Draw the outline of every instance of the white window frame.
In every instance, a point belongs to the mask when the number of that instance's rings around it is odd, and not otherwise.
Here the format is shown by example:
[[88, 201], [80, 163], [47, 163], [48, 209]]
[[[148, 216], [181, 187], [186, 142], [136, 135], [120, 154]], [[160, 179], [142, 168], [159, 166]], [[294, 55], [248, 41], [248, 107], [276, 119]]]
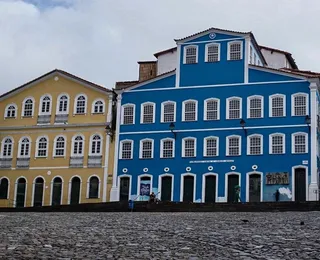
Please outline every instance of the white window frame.
[[141, 104], [140, 119], [140, 123], [143, 124], [152, 124], [148, 122], [149, 123], [145, 123], [143, 122], [144, 112], [144, 106], [148, 105], [152, 105], [153, 107], [153, 118], [152, 123], [155, 123], [155, 119], [156, 105], [154, 102], [148, 102], [150, 101], [146, 102], [145, 102]]
[[[70, 98], [68, 94], [66, 93], [62, 93], [57, 97], [56, 110], [56, 114], [60, 115], [69, 114]], [[67, 111], [59, 111], [60, 101], [61, 97], [62, 97], [65, 96], [67, 97]]]
[[[71, 152], [71, 156], [74, 157], [83, 157], [85, 153], [85, 136], [82, 134], [76, 134], [72, 137]], [[81, 137], [82, 139], [82, 153], [80, 154], [75, 154], [74, 151], [74, 147], [76, 140], [75, 140], [77, 137]]]
[[[124, 139], [126, 140], [122, 140], [120, 141], [119, 154], [119, 159], [126, 160], [128, 160], [133, 159], [133, 155], [134, 141], [129, 139]], [[123, 143], [125, 142], [131, 142], [131, 157], [129, 158], [122, 158]]]
[[[307, 154], [308, 152], [308, 141], [309, 143], [308, 137], [308, 133], [304, 132], [295, 132], [297, 133], [292, 133], [291, 137], [292, 141], [292, 145], [291, 150], [292, 154]], [[304, 135], [305, 137], [305, 152], [303, 153], [299, 153], [295, 152], [295, 136], [297, 136], [298, 135]]]
[[[35, 109], [35, 99], [31, 96], [27, 97], [23, 100], [22, 104], [21, 115], [22, 118], [26, 117], [24, 118], [29, 118], [29, 117], [33, 118]], [[31, 99], [33, 103], [32, 108], [32, 115], [30, 116], [24, 116], [25, 108], [25, 102], [28, 100]]]
[[[220, 43], [208, 43], [210, 44], [206, 44], [205, 47], [205, 62], [213, 63], [221, 61], [220, 60], [220, 52], [221, 54], [220, 47]], [[218, 60], [216, 61], [208, 61], [209, 47], [211, 47], [212, 46], [217, 46], [218, 48]]]
[[[139, 155], [139, 159], [147, 160], [149, 159], [153, 159], [154, 157], [154, 140], [149, 138], [147, 138], [140, 140]], [[151, 144], [151, 157], [149, 158], [143, 158], [143, 142], [146, 142], [144, 141], [151, 142], [152, 146]]]
[[[220, 120], [220, 99], [216, 98], [209, 98], [205, 100], [204, 101], [204, 120], [207, 121], [213, 121]], [[208, 109], [207, 107], [207, 103], [211, 101], [216, 101], [217, 103], [217, 119], [208, 119], [207, 116]]]
[[[14, 103], [10, 103], [12, 104], [8, 104], [5, 109], [4, 115], [4, 119], [17, 118], [18, 108], [16, 104]], [[15, 110], [15, 116], [13, 117], [7, 117], [7, 113], [9, 109], [9, 107], [12, 107], [10, 106], [14, 106]]]
[[[253, 95], [248, 97], [247, 98], [247, 118], [257, 119], [264, 118], [264, 97], [260, 95]], [[252, 99], [260, 99], [261, 101], [261, 117], [251, 117], [250, 108], [251, 110], [250, 104]]]
[[[82, 93], [81, 93], [77, 95], [76, 96], [74, 99], [74, 108], [73, 115], [86, 115], [87, 113], [87, 109], [88, 99], [86, 94]], [[80, 96], [84, 96], [85, 98], [85, 109], [84, 113], [77, 113], [77, 101]]]
[[[0, 158], [13, 158], [14, 148], [14, 138], [10, 136], [7, 136], [3, 138], [1, 142], [1, 145]], [[8, 139], [12, 140], [11, 141], [11, 155], [9, 156], [4, 156], [4, 149], [5, 141]]]
[[[193, 137], [186, 137], [182, 139], [182, 157], [187, 158], [195, 158], [197, 155], [197, 138]], [[194, 140], [194, 156], [185, 156], [185, 141], [187, 141], [188, 140]]]
[[[31, 156], [32, 145], [32, 141], [30, 137], [28, 136], [24, 136], [20, 138], [18, 145], [18, 151], [17, 158], [30, 158]], [[21, 153], [22, 146], [22, 142], [24, 139], [28, 139], [29, 143], [29, 145], [28, 154], [26, 155], [20, 155]]]
[[[90, 136], [89, 152], [89, 156], [98, 156], [102, 155], [103, 145], [103, 136], [99, 133], [95, 133]], [[95, 136], [99, 136], [100, 138], [101, 145], [100, 146], [100, 153], [92, 153], [93, 139]]]
[[[161, 138], [160, 145], [160, 158], [166, 159], [170, 159], [175, 158], [175, 139], [173, 138], [163, 138], [162, 140]], [[164, 157], [164, 142], [167, 141], [172, 141], [173, 143], [172, 153], [172, 157]]]
[[[277, 118], [286, 117], [286, 96], [284, 94], [280, 94], [279, 93], [271, 95], [269, 97], [269, 117], [273, 117]], [[273, 98], [277, 98], [275, 97], [279, 97], [283, 98], [283, 116], [272, 116], [272, 102]]]
[[[52, 107], [52, 101], [53, 103], [52, 96], [50, 94], [46, 94], [42, 96], [41, 96], [40, 100], [39, 107], [38, 115], [51, 115]], [[50, 98], [49, 108], [49, 112], [42, 112], [42, 104], [44, 100], [45, 97], [46, 99], [46, 97]]]
[[[227, 136], [226, 139], [226, 156], [241, 156], [242, 144], [242, 139], [240, 135], [229, 135], [231, 136]], [[229, 140], [232, 138], [239, 138], [239, 154], [237, 155], [229, 155]]]
[[[295, 93], [291, 95], [291, 116], [295, 116], [299, 117], [300, 116], [304, 116], [309, 115], [309, 95], [307, 93], [299, 92], [300, 93]], [[304, 96], [306, 99], [306, 114], [304, 115], [295, 115], [295, 97], [298, 96]]]
[[[47, 135], [42, 135], [44, 136], [39, 136], [36, 141], [35, 158], [46, 158], [50, 155], [48, 154], [49, 148], [49, 139]], [[47, 141], [46, 144], [47, 142], [46, 147], [46, 156], [40, 156], [38, 155], [39, 149], [39, 142], [41, 138], [46, 138]]]
[[[187, 99], [189, 100], [184, 100], [182, 104], [182, 121], [185, 122], [194, 122], [198, 121], [198, 101], [193, 99]], [[195, 102], [195, 120], [193, 121], [186, 121], [185, 118], [185, 107], [186, 103], [188, 103], [189, 102]]]
[[[241, 41], [232, 41], [228, 42], [228, 49], [227, 56], [227, 60], [232, 61], [238, 61], [243, 59], [243, 42]], [[230, 59], [230, 55], [231, 45], [234, 44], [239, 44], [240, 42], [240, 51], [241, 49], [240, 55], [240, 59], [236, 60], [232, 60]]]
[[[101, 99], [102, 98], [98, 98], [96, 99], [92, 102], [91, 113], [92, 114], [104, 114], [105, 112], [105, 100]], [[102, 112], [95, 112], [96, 101], [97, 102], [100, 101], [102, 102], [103, 110]]]
[[[185, 45], [183, 51], [184, 51], [183, 58], [183, 64], [184, 64], [188, 65], [197, 64], [198, 62], [198, 57], [199, 55], [198, 50], [199, 52], [198, 47], [198, 45]], [[187, 64], [186, 61], [186, 52], [188, 48], [192, 48], [190, 47], [195, 47], [196, 49], [196, 63], [189, 63]]]
[[[248, 136], [247, 137], [247, 155], [257, 156], [258, 155], [263, 155], [263, 135], [259, 134], [252, 134]], [[251, 138], [255, 138], [253, 137], [259, 137], [260, 139], [261, 144], [260, 147], [260, 153], [258, 154], [252, 154], [250, 153], [251, 143], [250, 144]]]
[[[127, 104], [122, 105], [121, 110], [121, 125], [130, 125], [135, 124], [135, 111], [136, 107], [135, 104], [131, 103], [127, 103]], [[133, 107], [133, 123], [131, 124], [124, 124], [124, 109], [127, 107]]]
[[[286, 134], [280, 133], [272, 133], [274, 134], [270, 134], [269, 137], [269, 154], [279, 155], [284, 154], [286, 153], [285, 146], [286, 148], [285, 142], [286, 144], [285, 135]], [[272, 150], [272, 137], [274, 137], [275, 136], [281, 136], [282, 138], [283, 144], [282, 142], [282, 147], [283, 153], [273, 153]]]
[[176, 122], [176, 102], [174, 101], [167, 100], [169, 101], [165, 101], [161, 103], [161, 123], [172, 123], [170, 122], [164, 122], [164, 106], [168, 104], [173, 104], [174, 106], [174, 120], [171, 122]]
[[[238, 120], [242, 118], [242, 99], [241, 97], [233, 96], [234, 97], [230, 97], [226, 99], [226, 119], [234, 120]], [[230, 106], [230, 101], [234, 100], [236, 99], [240, 101], [239, 103], [241, 104], [239, 104], [240, 108], [239, 114], [239, 118], [230, 118], [229, 108]]]
[[[57, 136], [56, 136], [54, 140], [53, 153], [53, 157], [56, 158], [65, 158], [66, 156], [67, 139], [67, 137], [63, 135], [59, 135]], [[62, 155], [56, 155], [56, 146], [57, 140], [59, 137], [63, 137], [64, 139], [64, 154]]]
[[[206, 157], [215, 157], [219, 156], [219, 137], [215, 136], [209, 136], [204, 138], [203, 149], [203, 156]], [[216, 139], [216, 147], [217, 151], [216, 155], [212, 156], [207, 155], [207, 140], [209, 139]]]

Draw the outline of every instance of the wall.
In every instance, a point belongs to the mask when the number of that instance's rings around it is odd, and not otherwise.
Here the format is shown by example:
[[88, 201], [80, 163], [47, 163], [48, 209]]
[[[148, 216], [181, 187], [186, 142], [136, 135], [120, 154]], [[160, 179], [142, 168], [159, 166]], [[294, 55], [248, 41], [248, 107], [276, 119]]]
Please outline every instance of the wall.
[[158, 75], [171, 71], [175, 69], [177, 64], [177, 52], [175, 49], [173, 52], [165, 53], [158, 56], [157, 67], [157, 75]]
[[268, 67], [277, 69], [282, 68], [291, 68], [290, 64], [287, 60], [286, 56], [282, 53], [269, 51], [270, 50], [261, 49], [262, 52], [267, 62], [268, 66]]

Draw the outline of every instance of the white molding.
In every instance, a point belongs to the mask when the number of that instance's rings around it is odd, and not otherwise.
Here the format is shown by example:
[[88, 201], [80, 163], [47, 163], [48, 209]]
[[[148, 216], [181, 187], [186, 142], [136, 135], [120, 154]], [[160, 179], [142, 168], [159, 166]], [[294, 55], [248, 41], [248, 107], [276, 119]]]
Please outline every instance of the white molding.
[[146, 101], [148, 102], [145, 102], [141, 104], [140, 119], [140, 123], [143, 124], [152, 124], [148, 122], [149, 123], [145, 123], [143, 122], [144, 114], [144, 106], [148, 105], [152, 105], [153, 107], [153, 119], [152, 123], [155, 123], [155, 119], [156, 105], [154, 102]]
[[[120, 143], [119, 159], [124, 160], [126, 160], [133, 159], [133, 155], [134, 141], [130, 139], [124, 139], [126, 140], [121, 140]], [[131, 157], [127, 159], [128, 158], [122, 158], [123, 143], [125, 142], [130, 142], [131, 144]]]
[[[43, 133], [43, 131], [50, 132], [61, 133], [62, 129], [66, 132], [70, 132], [87, 131], [88, 129], [87, 127], [97, 127], [95, 128], [91, 128], [89, 129], [95, 130], [100, 130], [105, 129], [106, 124], [105, 123], [77, 124], [59, 124], [47, 125], [49, 124], [43, 125], [34, 125], [18, 126], [0, 127], [0, 133], [7, 133], [3, 131], [11, 130], [10, 131], [10, 133], [20, 134], [22, 132], [20, 131], [15, 131], [18, 130], [24, 130], [24, 133]], [[79, 128], [81, 127], [85, 127], [87, 128]], [[56, 128], [57, 129], [52, 129], [52, 128]], [[31, 129], [29, 130], [26, 129]]]
[[161, 123], [171, 123], [169, 122], [164, 122], [164, 106], [168, 104], [173, 104], [174, 106], [174, 120], [171, 122], [176, 122], [176, 103], [175, 101], [167, 100], [169, 101], [165, 101], [161, 103]]
[[[228, 97], [226, 100], [226, 119], [235, 120], [237, 120], [242, 118], [242, 98], [237, 96], [231, 96], [233, 97]], [[238, 100], [240, 101], [239, 104], [239, 118], [230, 118], [230, 102], [234, 100]]]
[[117, 177], [118, 181], [119, 188], [117, 192], [118, 192], [118, 198], [120, 198], [120, 188], [121, 178], [128, 177], [129, 179], [129, 189], [128, 200], [132, 199], [131, 198], [132, 182], [132, 176], [128, 174], [124, 174], [120, 175]]
[[250, 114], [251, 104], [251, 100], [254, 99], [260, 99], [261, 101], [261, 109], [260, 107], [261, 113], [261, 117], [254, 117], [251, 119], [257, 119], [264, 118], [264, 97], [261, 95], [253, 95], [248, 97], [247, 98], [247, 117], [248, 119], [251, 118]]
[[78, 201], [79, 205], [81, 203], [82, 187], [82, 179], [79, 175], [75, 175], [70, 178], [68, 188], [69, 186], [68, 191], [68, 205], [70, 205], [71, 201], [71, 195], [72, 191], [71, 193], [72, 185], [72, 180], [77, 177], [78, 178], [80, 179], [80, 183], [79, 196], [79, 203]]
[[249, 66], [248, 58], [250, 43], [251, 39], [249, 35], [248, 37], [245, 37], [245, 42], [244, 59], [244, 83], [248, 83], [249, 81], [249, 69], [248, 64]]
[[[105, 112], [105, 100], [101, 98], [96, 98], [92, 103], [91, 110], [91, 114], [104, 114]], [[97, 102], [100, 101], [102, 102], [103, 110], [102, 112], [95, 112], [96, 101]]]
[[30, 99], [32, 100], [32, 115], [29, 117], [33, 117], [35, 112], [35, 101], [34, 97], [30, 96], [29, 96], [25, 98], [22, 103], [21, 116], [22, 118], [26, 116], [24, 116], [25, 108], [25, 102]]
[[7, 195], [6, 199], [10, 199], [10, 179], [8, 177], [4, 176], [3, 176], [1, 177], [0, 178], [0, 185], [3, 179], [6, 179], [8, 182]]
[[[140, 141], [139, 152], [139, 159], [153, 159], [154, 157], [154, 139], [146, 138], [145, 139], [141, 139]], [[143, 142], [145, 142], [146, 141], [150, 141], [152, 143], [151, 150], [151, 158], [144, 158], [142, 157], [143, 151]]]
[[[308, 137], [308, 133], [304, 132], [296, 132], [291, 134], [291, 153], [294, 154], [305, 154], [309, 153], [309, 149], [308, 145], [309, 141]], [[296, 135], [301, 135], [305, 136], [305, 152], [303, 153], [296, 153], [295, 150], [295, 136], [298, 136]]]
[[[204, 140], [203, 147], [203, 156], [206, 157], [215, 157], [219, 156], [219, 137], [215, 136], [208, 136], [203, 139]], [[216, 141], [216, 148], [217, 152], [215, 156], [208, 156], [207, 153], [207, 140], [210, 139], [215, 139]]]
[[302, 165], [297, 165], [292, 167], [292, 182], [291, 180], [292, 185], [291, 189], [292, 193], [292, 201], [295, 201], [295, 170], [298, 168], [303, 168], [305, 169], [306, 181], [306, 201], [308, 201], [308, 184], [309, 186], [308, 177], [308, 166]]
[[[12, 103], [8, 104], [5, 108], [4, 115], [4, 119], [13, 118], [15, 118], [16, 120], [18, 113], [18, 107], [15, 103]], [[7, 113], [10, 106], [14, 106], [15, 110], [15, 116], [13, 117], [7, 117]]]
[[[80, 157], [84, 156], [85, 152], [84, 153], [85, 149], [85, 137], [82, 133], [78, 133], [78, 134], [73, 135], [71, 145], [71, 156], [74, 157], [78, 157], [76, 156]], [[82, 151], [81, 155], [80, 153], [75, 154], [74, 152], [74, 148], [76, 140], [74, 140], [78, 137], [81, 137], [82, 139], [82, 141], [79, 141], [79, 143], [82, 142]]]
[[[180, 155], [184, 158], [192, 158], [197, 156], [197, 138], [193, 137], [186, 137], [182, 139], [182, 155]], [[193, 140], [194, 142], [194, 156], [185, 156], [185, 141], [187, 141], [188, 140]]]
[[[41, 135], [43, 136], [38, 136], [36, 140], [35, 154], [35, 158], [47, 158], [49, 155], [49, 143], [50, 145], [49, 137], [46, 135]], [[46, 138], [46, 156], [40, 156], [38, 155], [39, 149], [39, 142], [41, 138]]]
[[[56, 110], [56, 114], [60, 114], [58, 115], [65, 114], [69, 114], [70, 101], [70, 97], [69, 94], [65, 93], [60, 93], [58, 97], [57, 96]], [[61, 97], [62, 97], [65, 96], [67, 97], [67, 111], [60, 112], [59, 109], [60, 105], [60, 101]]]
[[[57, 135], [54, 139], [53, 151], [53, 155], [51, 156], [56, 157], [62, 157], [62, 158], [64, 157], [65, 159], [66, 155], [67, 139], [68, 138], [64, 135]], [[64, 139], [64, 154], [62, 155], [56, 155], [56, 148], [57, 140], [59, 137], [63, 137]]]
[[24, 207], [26, 207], [27, 197], [28, 183], [27, 178], [23, 176], [19, 176], [19, 178], [18, 176], [15, 182], [15, 186], [14, 195], [13, 205], [14, 209], [16, 206], [17, 192], [18, 184], [18, 180], [22, 178], [25, 179], [25, 193], [24, 195], [25, 199], [24, 203]]
[[137, 188], [137, 197], [141, 196], [140, 195], [140, 190], [141, 178], [145, 177], [149, 177], [150, 179], [150, 193], [152, 192], [153, 186], [153, 175], [149, 174], [141, 174], [136, 177], [138, 177]]
[[[259, 155], [263, 155], [263, 135], [261, 134], [252, 134], [248, 136], [247, 137], [247, 155], [251, 155], [254, 156]], [[260, 154], [252, 154], [250, 153], [251, 143], [251, 138], [253, 138], [254, 137], [259, 137], [260, 139], [261, 146], [260, 147]]]
[[[226, 156], [241, 156], [242, 144], [242, 140], [240, 139], [242, 139], [240, 135], [228, 135], [230, 136], [226, 136]], [[237, 155], [229, 155], [229, 139], [232, 138], [238, 138], [239, 140], [239, 154]]]
[[[130, 125], [135, 124], [135, 117], [136, 109], [136, 105], [132, 103], [125, 103], [127, 104], [123, 104], [121, 107], [121, 125]], [[133, 107], [133, 123], [131, 124], [124, 124], [124, 109], [127, 107]]]
[[263, 202], [263, 187], [264, 183], [263, 178], [263, 173], [259, 171], [250, 171], [252, 172], [247, 172], [246, 175], [246, 202], [249, 202], [249, 193], [250, 195], [249, 191], [250, 185], [249, 181], [250, 179], [250, 175], [251, 175], [255, 174], [260, 175], [261, 182], [260, 185], [260, 202]]
[[214, 62], [219, 62], [220, 60], [221, 51], [219, 50], [221, 50], [220, 45], [220, 43], [213, 42], [211, 43], [207, 43], [205, 46], [205, 57], [204, 61], [206, 62], [210, 62], [208, 60], [208, 48], [212, 46], [217, 46], [218, 48], [218, 60]]
[[[189, 100], [184, 100], [182, 103], [182, 121], [185, 122], [193, 122], [198, 121], [198, 101], [193, 99], [187, 99]], [[188, 102], [194, 102], [195, 104], [195, 120], [193, 121], [186, 121], [185, 118], [185, 107], [186, 103], [190, 103]]]
[[[29, 158], [31, 157], [32, 141], [31, 137], [27, 136], [22, 136], [19, 140], [18, 147], [18, 151], [17, 158]], [[25, 138], [28, 139], [29, 144], [29, 148], [27, 152], [28, 152], [27, 155], [21, 155], [22, 143], [22, 142]]]
[[193, 196], [193, 202], [197, 201], [196, 200], [196, 176], [197, 178], [196, 174], [192, 173], [183, 173], [182, 175], [181, 173], [180, 188], [180, 202], [183, 202], [184, 186], [184, 177], [187, 176], [192, 176], [194, 179]]
[[[225, 174], [225, 196], [226, 200], [225, 202], [229, 201], [228, 200], [228, 176], [231, 175], [237, 175], [239, 176], [238, 180], [239, 180], [238, 184], [241, 188], [241, 174], [238, 172], [229, 172]], [[241, 197], [241, 189], [240, 191], [240, 199]]]
[[269, 117], [276, 117], [274, 116], [272, 116], [272, 99], [278, 97], [284, 98], [283, 99], [283, 116], [276, 116], [278, 117], [286, 117], [286, 96], [283, 94], [278, 93], [276, 94], [270, 95], [269, 98]]
[[202, 203], [205, 203], [205, 193], [206, 181], [206, 177], [209, 176], [215, 176], [216, 180], [215, 195], [215, 202], [218, 202], [218, 193], [219, 181], [219, 177], [218, 173], [210, 172], [203, 174], [202, 177]]
[[176, 77], [175, 84], [175, 88], [179, 88], [180, 84], [180, 69], [181, 63], [180, 65], [181, 57], [181, 45], [179, 44], [177, 44], [177, 58], [176, 71], [175, 73]]
[[[184, 65], [197, 64], [198, 62], [199, 52], [198, 45], [197, 45], [191, 44], [193, 45], [187, 45], [183, 47], [183, 63]], [[186, 53], [187, 49], [189, 49], [190, 48], [196, 48], [196, 62], [194, 63], [187, 64], [186, 61]]]
[[[6, 136], [2, 139], [1, 144], [0, 158], [13, 158], [14, 148], [14, 138], [11, 136]], [[7, 140], [10, 139], [11, 141], [11, 155], [9, 156], [4, 156], [3, 151], [4, 153], [4, 149], [5, 141]]]
[[[87, 180], [87, 184], [86, 199], [100, 199], [101, 195], [100, 197], [101, 185], [101, 180], [99, 176], [95, 174], [93, 174], [89, 176]], [[98, 198], [89, 198], [90, 190], [90, 182], [92, 177], [97, 177], [98, 179]]]
[[[175, 156], [175, 140], [176, 139], [172, 138], [166, 137], [168, 138], [164, 138], [160, 140], [160, 158], [167, 159], [174, 158]], [[163, 142], [165, 141], [171, 141], [173, 142], [172, 155], [174, 156], [170, 157], [163, 157]]]
[[[286, 140], [285, 136], [286, 137], [284, 133], [273, 133], [269, 135], [269, 154], [273, 154], [272, 151], [272, 137], [277, 136], [281, 136], [282, 138], [282, 145], [283, 153], [280, 154], [284, 154], [286, 153], [286, 149], [285, 149], [286, 147], [285, 142], [286, 144], [285, 138]], [[279, 155], [275, 153], [274, 155]]]
[[241, 52], [240, 55], [240, 59], [238, 60], [242, 60], [243, 58], [243, 42], [240, 40], [231, 40], [233, 41], [229, 41], [228, 44], [227, 60], [229, 61], [233, 61], [235, 60], [230, 60], [230, 46], [233, 44], [240, 44], [240, 48]]
[[[206, 121], [211, 121], [220, 120], [220, 99], [216, 98], [208, 98], [204, 100], [204, 115], [203, 119]], [[208, 113], [207, 103], [211, 101], [213, 101], [217, 102], [217, 119], [211, 120], [207, 119], [207, 111]]]
[[174, 174], [166, 173], [162, 174], [160, 174], [158, 178], [158, 198], [161, 199], [161, 194], [162, 196], [161, 192], [162, 186], [162, 178], [165, 177], [171, 177], [171, 201], [173, 201], [174, 189]]
[[52, 206], [52, 201], [53, 191], [53, 187], [54, 181], [56, 178], [60, 178], [62, 182], [61, 183], [61, 193], [60, 204], [61, 206], [63, 202], [63, 198], [64, 184], [64, 180], [62, 176], [58, 175], [57, 176], [53, 176], [55, 177], [51, 180], [51, 187], [50, 196], [50, 200], [49, 205]]
[[[304, 116], [309, 115], [309, 95], [307, 93], [299, 92], [300, 93], [295, 93], [291, 95], [291, 116]], [[305, 115], [297, 115], [293, 114], [295, 113], [295, 102], [294, 100], [296, 96], [301, 96], [305, 97], [306, 101], [306, 111]]]
[[[78, 115], [87, 114], [87, 111], [88, 107], [87, 109], [88, 102], [88, 98], [86, 94], [82, 93], [78, 94], [77, 94], [74, 99], [74, 102], [73, 115]], [[85, 109], [84, 113], [77, 113], [77, 101], [80, 96], [81, 98], [81, 96], [85, 97]]]
[[34, 201], [35, 189], [36, 179], [41, 178], [43, 180], [43, 184], [42, 199], [42, 206], [44, 206], [44, 200], [46, 188], [46, 181], [44, 177], [40, 175], [36, 176], [33, 180], [32, 187], [33, 185], [32, 192], [31, 207], [35, 206], [34, 205]]
[[[39, 106], [38, 115], [51, 115], [52, 107], [53, 100], [51, 94], [47, 94], [49, 93], [42, 95], [40, 98]], [[49, 106], [49, 111], [47, 112], [42, 112], [42, 106], [44, 99], [45, 98], [48, 97], [50, 99], [49, 103], [50, 101]]]
[[[94, 133], [90, 136], [89, 143], [89, 148], [88, 155], [91, 156], [97, 155], [101, 155], [103, 154], [102, 149], [103, 151], [103, 136], [99, 133]], [[92, 153], [92, 148], [93, 142], [94, 140], [92, 139], [96, 136], [99, 136], [100, 138], [100, 153]]]

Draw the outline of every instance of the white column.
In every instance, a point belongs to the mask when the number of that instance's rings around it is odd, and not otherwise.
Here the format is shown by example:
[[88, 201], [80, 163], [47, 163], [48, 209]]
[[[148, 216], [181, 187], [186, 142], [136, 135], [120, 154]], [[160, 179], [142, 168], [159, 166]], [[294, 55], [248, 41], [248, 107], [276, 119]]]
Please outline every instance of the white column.
[[180, 85], [180, 66], [181, 56], [180, 58], [181, 52], [181, 45], [179, 44], [177, 44], [177, 57], [176, 72], [176, 78], [175, 87], [179, 87]]
[[250, 47], [250, 37], [246, 37], [245, 40], [245, 47], [243, 52], [244, 58], [244, 83], [248, 83], [249, 79], [249, 66], [248, 68], [249, 62], [248, 57], [250, 50], [249, 51]]
[[116, 131], [114, 139], [115, 144], [114, 155], [114, 161], [113, 176], [113, 180], [110, 197], [110, 201], [119, 201], [119, 188], [117, 185], [117, 179], [118, 163], [119, 143], [119, 135], [120, 125], [121, 107], [121, 103], [122, 95], [120, 94], [118, 94], [117, 99], [117, 106], [116, 125]]
[[318, 200], [318, 193], [317, 160], [317, 85], [315, 82], [311, 82], [310, 85], [310, 107], [311, 115], [310, 113], [311, 121], [310, 129], [311, 141], [311, 165], [310, 169], [311, 173], [311, 179], [309, 187], [309, 194], [308, 199], [309, 201], [313, 201]]

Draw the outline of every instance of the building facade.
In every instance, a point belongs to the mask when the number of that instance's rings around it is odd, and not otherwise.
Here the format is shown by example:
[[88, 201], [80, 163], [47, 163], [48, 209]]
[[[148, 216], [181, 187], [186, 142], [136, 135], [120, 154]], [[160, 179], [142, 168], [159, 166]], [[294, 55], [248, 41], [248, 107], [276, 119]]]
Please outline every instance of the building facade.
[[106, 123], [111, 121], [112, 92], [100, 86], [60, 70], [54, 70], [5, 94], [0, 97], [0, 110], [2, 114], [0, 120], [0, 207], [22, 207], [85, 203], [94, 202], [104, 202], [108, 200], [112, 181], [113, 155], [114, 146], [106, 132]]
[[126, 82], [118, 82], [116, 86], [117, 98], [117, 124], [114, 173], [111, 195], [111, 201], [134, 199], [147, 200], [150, 192], [155, 192], [159, 199], [169, 201], [213, 202], [234, 202], [236, 190], [239, 185], [241, 201], [255, 202], [276, 200], [274, 194], [278, 189], [281, 201], [310, 201], [318, 199], [318, 144], [317, 135], [319, 74], [303, 71], [299, 71], [290, 53], [266, 47], [259, 46], [252, 33], [236, 32], [213, 28], [181, 39], [176, 40], [176, 47], [155, 54], [156, 61], [140, 62], [140, 73], [138, 81]]

